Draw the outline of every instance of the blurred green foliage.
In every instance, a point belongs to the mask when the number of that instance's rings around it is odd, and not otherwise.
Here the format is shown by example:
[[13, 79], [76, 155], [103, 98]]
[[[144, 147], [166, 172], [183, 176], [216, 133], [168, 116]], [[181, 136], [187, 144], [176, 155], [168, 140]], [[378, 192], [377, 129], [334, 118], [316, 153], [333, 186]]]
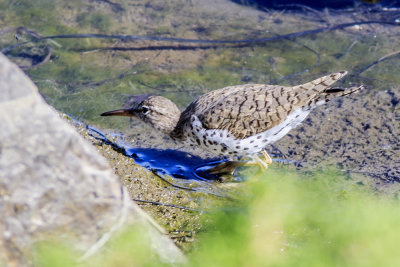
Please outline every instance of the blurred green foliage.
[[376, 195], [371, 191], [334, 171], [330, 171], [310, 176], [303, 176], [279, 170], [267, 171], [258, 181], [249, 186], [251, 196], [240, 212], [232, 211], [221, 213], [214, 225], [214, 230], [204, 235], [198, 250], [192, 255], [195, 265], [202, 266], [234, 266], [396, 266], [400, 263], [400, 258], [395, 245], [400, 239], [400, 209], [398, 199], [384, 195]]
[[[241, 197], [240, 205], [219, 209], [203, 222], [206, 226], [196, 246], [188, 254], [189, 266], [399, 266], [400, 258], [397, 245], [400, 239], [400, 205], [396, 196], [379, 194], [334, 170], [311, 175], [302, 175], [282, 170], [272, 169], [264, 174], [254, 177], [249, 181], [238, 186], [245, 186], [247, 193]], [[158, 266], [162, 264], [149, 249], [148, 243], [139, 231], [130, 230], [109, 244], [105, 254], [97, 255], [89, 261], [79, 264], [83, 266]], [[59, 247], [46, 246], [41, 248], [38, 259], [42, 266], [67, 266], [57, 264], [61, 258], [71, 259], [76, 254], [69, 254]]]

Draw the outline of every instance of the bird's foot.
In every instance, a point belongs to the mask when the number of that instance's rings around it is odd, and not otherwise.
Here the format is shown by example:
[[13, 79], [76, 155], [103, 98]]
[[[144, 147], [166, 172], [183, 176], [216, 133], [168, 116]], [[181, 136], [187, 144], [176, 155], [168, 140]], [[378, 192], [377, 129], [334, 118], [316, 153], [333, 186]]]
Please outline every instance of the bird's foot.
[[272, 163], [272, 159], [271, 158], [265, 150], [262, 151], [262, 152], [264, 159], [262, 159], [259, 157], [255, 155], [251, 157], [253, 159], [250, 161], [246, 162], [244, 166], [258, 166], [263, 172], [267, 170], [269, 165]]
[[268, 168], [268, 167], [272, 162], [272, 160], [268, 153], [264, 150], [262, 152], [263, 155], [263, 159], [255, 155], [251, 156], [252, 160], [244, 162], [242, 161], [229, 161], [223, 162], [207, 170], [208, 173], [215, 175], [233, 175], [234, 171], [239, 167], [245, 166], [258, 166], [264, 173]]
[[262, 153], [264, 157], [264, 161], [266, 165], [267, 163], [267, 166], [271, 164], [272, 163], [272, 159], [271, 158], [265, 149], [264, 151], [263, 149]]

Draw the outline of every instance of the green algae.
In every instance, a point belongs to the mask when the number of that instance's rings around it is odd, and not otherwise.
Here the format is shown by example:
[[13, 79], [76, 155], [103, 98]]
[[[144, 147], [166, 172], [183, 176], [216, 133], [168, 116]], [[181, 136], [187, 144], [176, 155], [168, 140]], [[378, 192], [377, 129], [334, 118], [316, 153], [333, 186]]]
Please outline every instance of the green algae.
[[[300, 79], [296, 78], [282, 83], [292, 84], [314, 78], [316, 74], [330, 72], [345, 69], [357, 71], [354, 67], [354, 58], [358, 60], [359, 69], [376, 59], [378, 53], [371, 53], [371, 48], [375, 47], [380, 56], [390, 52], [390, 47], [386, 43], [384, 36], [371, 37], [367, 35], [357, 34], [328, 33], [304, 38], [298, 41], [287, 40], [240, 48], [227, 47], [202, 51], [182, 51], [182, 54], [194, 54], [197, 58], [191, 66], [185, 67], [186, 62], [178, 62], [184, 66], [170, 65], [165, 59], [143, 62], [147, 54], [153, 56], [160, 53], [156, 51], [144, 51], [143, 56], [138, 52], [98, 52], [94, 50], [110, 46], [114, 42], [94, 39], [79, 39], [55, 40], [61, 47], [52, 46], [54, 50], [52, 60], [36, 69], [29, 71], [34, 80], [44, 86], [41, 90], [51, 92], [41, 80], [67, 81], [67, 86], [60, 84], [66, 95], [75, 94], [79, 83], [100, 81], [104, 77], [118, 76], [118, 70], [123, 71], [128, 62], [133, 60], [133, 64], [148, 64], [148, 72], [122, 79], [111, 85], [116, 99], [120, 99], [117, 94], [128, 92], [132, 94], [144, 93], [149, 91], [163, 94], [176, 100], [181, 108], [187, 105], [195, 96], [217, 88], [246, 82], [267, 83], [278, 81], [285, 77], [315, 66], [318, 60], [317, 53], [322, 57], [319, 66]], [[295, 28], [281, 22], [270, 25], [260, 12], [261, 23], [255, 24], [252, 18], [241, 16], [234, 18], [229, 16], [229, 12], [224, 15], [224, 31], [210, 25], [221, 23], [221, 11], [212, 10], [194, 15], [193, 5], [181, 5], [174, 2], [164, 3], [155, 1], [142, 4], [135, 3], [138, 12], [147, 12], [147, 17], [143, 13], [141, 18], [151, 22], [145, 26], [147, 32], [154, 34], [187, 34], [189, 29], [196, 29], [190, 33], [209, 39], [222, 37], [227, 32], [234, 35], [231, 39], [257, 37], [257, 35], [267, 36], [260, 29], [264, 27], [272, 37], [274, 32], [293, 32]], [[118, 25], [114, 23], [116, 14], [102, 9], [102, 5], [93, 5], [95, 12], [88, 12], [89, 5], [73, 1], [68, 5], [62, 5], [57, 2], [40, 1], [34, 6], [27, 1], [22, 1], [19, 5], [11, 4], [7, 11], [21, 20], [13, 24], [27, 25], [32, 17], [42, 17], [47, 19], [38, 22], [41, 26], [33, 25], [34, 29], [42, 34], [71, 33], [92, 31], [104, 33], [111, 33], [119, 28], [123, 31], [136, 28], [140, 17], [135, 19], [132, 25]], [[394, 83], [399, 80], [389, 61], [382, 65], [382, 71], [370, 70], [366, 73], [369, 79], [379, 77]], [[95, 123], [102, 123], [90, 112], [73, 112], [86, 108], [81, 105], [74, 106], [72, 101], [69, 110], [59, 108], [63, 111]], [[74, 10], [69, 12], [68, 20], [48, 21], [57, 12], [61, 12], [67, 8]], [[57, 105], [64, 106], [65, 97], [58, 99], [51, 99], [47, 96], [48, 101]], [[173, 92], [194, 90], [196, 92], [185, 96]], [[183, 16], [183, 20], [187, 25], [177, 22], [178, 16]], [[374, 87], [379, 87], [379, 82], [370, 81]], [[10, 22], [12, 17], [6, 16], [3, 22]], [[313, 24], [309, 22], [301, 26], [305, 28]], [[158, 70], [161, 65], [169, 71]], [[49, 12], [47, 16], [36, 12]], [[128, 47], [127, 43], [118, 43], [124, 47]], [[350, 51], [345, 50], [356, 42]], [[98, 96], [105, 90], [100, 87]], [[122, 14], [122, 18], [127, 19], [128, 14]], [[282, 15], [272, 14], [282, 19]], [[78, 29], [72, 22], [77, 22]], [[138, 54], [140, 59], [134, 60]], [[86, 96], [93, 97], [89, 92]], [[89, 115], [81, 117], [82, 113]], [[99, 106], [106, 104], [99, 102]]]

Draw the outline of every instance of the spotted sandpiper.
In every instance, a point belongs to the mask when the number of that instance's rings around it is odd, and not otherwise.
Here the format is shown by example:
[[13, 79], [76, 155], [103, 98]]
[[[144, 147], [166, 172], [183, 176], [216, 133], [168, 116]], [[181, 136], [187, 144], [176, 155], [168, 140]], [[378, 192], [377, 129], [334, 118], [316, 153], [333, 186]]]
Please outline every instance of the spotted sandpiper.
[[[362, 86], [347, 88], [332, 88], [331, 85], [346, 75], [347, 70], [322, 77], [307, 83], [291, 87], [287, 86], [256, 84], [250, 84], [231, 86], [209, 92], [201, 96], [193, 102], [181, 113], [177, 106], [170, 100], [161, 96], [157, 96], [148, 94], [135, 96], [130, 99], [128, 108], [119, 109], [102, 113], [101, 116], [133, 116], [138, 118], [171, 137], [185, 144], [202, 148], [220, 156], [226, 156], [232, 159], [237, 157], [246, 156], [251, 158], [265, 170], [272, 161], [264, 149], [267, 145], [280, 139], [305, 119], [312, 109], [336, 97], [348, 95], [360, 90]], [[263, 160], [256, 155], [261, 152], [265, 155]]]

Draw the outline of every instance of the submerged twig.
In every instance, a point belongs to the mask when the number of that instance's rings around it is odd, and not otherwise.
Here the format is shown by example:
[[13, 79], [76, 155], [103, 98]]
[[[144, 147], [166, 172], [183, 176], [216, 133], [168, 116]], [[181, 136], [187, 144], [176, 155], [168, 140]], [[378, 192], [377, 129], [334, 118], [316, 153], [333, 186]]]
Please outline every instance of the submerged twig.
[[44, 64], [50, 60], [52, 53], [52, 49], [50, 45], [46, 45], [47, 54], [38, 62], [33, 64], [30, 66], [21, 66], [19, 67], [23, 70], [28, 70], [39, 66]]
[[356, 41], [353, 41], [350, 45], [342, 54], [337, 57], [337, 59], [339, 59], [347, 55], [351, 50], [358, 42], [358, 40], [354, 40]]
[[393, 52], [386, 55], [373, 62], [367, 66], [362, 69], [358, 74], [359, 75], [376, 65], [380, 63], [381, 62], [396, 56], [400, 55], [400, 50]]
[[[124, 41], [151, 41], [172, 42], [183, 43], [206, 44], [218, 44], [222, 45], [227, 44], [255, 44], [278, 40], [286, 38], [296, 38], [302, 36], [310, 35], [342, 29], [358, 25], [379, 24], [383, 24], [396, 26], [400, 26], [400, 23], [396, 21], [374, 20], [368, 21], [359, 21], [347, 23], [344, 23], [317, 28], [310, 30], [295, 32], [277, 36], [268, 37], [252, 39], [226, 40], [210, 40], [192, 39], [168, 37], [137, 35], [117, 35], [95, 34], [76, 34], [56, 35], [37, 37], [35, 36], [37, 40], [56, 39], [88, 38], [113, 39]], [[5, 54], [13, 49], [31, 42], [32, 41], [26, 41], [3, 48], [1, 52]], [[21, 26], [19, 30], [23, 29], [28, 33], [33, 32]]]
[[[41, 59], [34, 63], [34, 59], [40, 57], [38, 56], [34, 56], [27, 54], [21, 54], [26, 58], [31, 58], [32, 60], [32, 65], [30, 66], [20, 66], [20, 68], [24, 70], [28, 70], [39, 66], [42, 65], [50, 60], [52, 53], [52, 47], [44, 41], [45, 45], [46, 55], [39, 58]], [[7, 28], [2, 31], [0, 31], [0, 34], [3, 34], [8, 33], [12, 31], [16, 31], [15, 37], [18, 41], [19, 39], [19, 33], [24, 32], [35, 39], [35, 40], [39, 40], [42, 36], [36, 32], [32, 30], [30, 30], [24, 27], [20, 27], [18, 28]], [[16, 43], [18, 44], [13, 45], [14, 47], [22, 43]], [[31, 42], [29, 41], [27, 42], [22, 42], [25, 43]]]

